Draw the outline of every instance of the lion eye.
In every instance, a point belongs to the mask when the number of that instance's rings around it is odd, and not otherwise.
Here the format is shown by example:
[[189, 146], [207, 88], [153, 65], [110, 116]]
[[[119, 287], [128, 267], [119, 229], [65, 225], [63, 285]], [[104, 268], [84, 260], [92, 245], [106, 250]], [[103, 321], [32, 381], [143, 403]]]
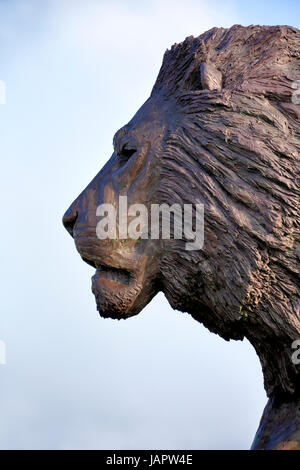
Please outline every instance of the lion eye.
[[127, 148], [126, 145], [128, 144], [125, 144], [122, 148], [121, 152], [119, 152], [118, 156], [122, 159], [126, 160], [126, 161], [130, 159], [130, 158], [136, 151], [136, 149], [132, 148]]

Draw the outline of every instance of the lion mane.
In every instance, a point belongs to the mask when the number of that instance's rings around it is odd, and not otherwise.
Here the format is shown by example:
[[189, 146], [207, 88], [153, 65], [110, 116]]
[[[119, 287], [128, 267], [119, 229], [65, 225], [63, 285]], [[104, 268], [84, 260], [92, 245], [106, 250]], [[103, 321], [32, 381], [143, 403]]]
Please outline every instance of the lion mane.
[[300, 143], [300, 105], [293, 102], [294, 84], [300, 77], [300, 30], [286, 26], [256, 26], [244, 27], [236, 25], [229, 29], [214, 28], [196, 38], [191, 37], [167, 50], [152, 95], [160, 94], [167, 99], [175, 100], [180, 111], [176, 132], [169, 130], [165, 142], [159, 190], [161, 203], [203, 203], [205, 208], [204, 249], [199, 251], [184, 251], [182, 240], [173, 240], [172, 248], [165, 251], [162, 266], [163, 290], [172, 307], [189, 313], [211, 330], [227, 340], [247, 337], [258, 353], [264, 373], [265, 387], [269, 396], [275, 392], [292, 394], [299, 389], [299, 367], [291, 361], [293, 341], [300, 338], [300, 285], [299, 281], [300, 235], [299, 207]]

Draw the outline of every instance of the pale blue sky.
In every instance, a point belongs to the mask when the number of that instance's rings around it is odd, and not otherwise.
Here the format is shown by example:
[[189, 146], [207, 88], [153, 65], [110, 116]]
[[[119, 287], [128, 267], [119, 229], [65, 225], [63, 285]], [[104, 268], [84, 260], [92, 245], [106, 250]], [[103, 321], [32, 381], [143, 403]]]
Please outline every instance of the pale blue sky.
[[1, 312], [0, 339], [6, 341], [7, 365], [0, 365], [0, 449], [28, 448], [208, 449], [249, 448], [266, 401], [258, 359], [248, 342], [226, 342], [209, 332], [187, 315], [172, 310], [162, 294], [158, 295], [139, 316], [120, 322], [98, 318], [90, 288], [90, 280], [93, 270], [81, 261], [70, 238], [61, 226], [61, 216], [73, 199], [99, 170], [112, 153], [112, 138], [116, 130], [128, 121], [149, 95], [160, 66], [165, 49], [189, 35], [197, 35], [214, 26], [230, 26], [235, 23], [288, 24], [299, 27], [298, 2], [238, 1], [174, 1], [18, 0], [0, 0], [0, 42], [1, 54], [0, 77], [7, 84], [7, 105], [0, 105], [1, 203], [2, 220], [1, 239]]

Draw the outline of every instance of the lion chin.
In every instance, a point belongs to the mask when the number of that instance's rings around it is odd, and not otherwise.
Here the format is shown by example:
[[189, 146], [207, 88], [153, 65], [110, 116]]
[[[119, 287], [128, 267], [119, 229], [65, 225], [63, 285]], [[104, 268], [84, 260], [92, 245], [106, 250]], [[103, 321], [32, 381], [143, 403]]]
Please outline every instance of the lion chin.
[[142, 307], [138, 308], [138, 298], [142, 290], [142, 285], [135, 280], [131, 280], [131, 284], [127, 285], [118, 280], [102, 277], [101, 273], [97, 272], [92, 278], [92, 291], [96, 300], [97, 309], [101, 317], [115, 319], [125, 319], [138, 314], [141, 311]]

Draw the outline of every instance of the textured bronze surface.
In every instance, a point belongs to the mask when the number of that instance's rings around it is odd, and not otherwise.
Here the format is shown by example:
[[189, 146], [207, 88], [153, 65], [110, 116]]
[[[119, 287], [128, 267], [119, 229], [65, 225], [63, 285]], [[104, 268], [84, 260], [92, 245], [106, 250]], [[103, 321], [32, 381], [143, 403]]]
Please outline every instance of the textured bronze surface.
[[[300, 338], [300, 296], [299, 269], [300, 247], [299, 194], [300, 106], [292, 100], [295, 81], [300, 79], [300, 31], [290, 27], [234, 26], [230, 29], [214, 28], [196, 38], [190, 37], [168, 50], [150, 97], [127, 125], [117, 132], [114, 138], [114, 152], [109, 161], [73, 203], [64, 216], [64, 225], [74, 238], [76, 247], [83, 259], [97, 268], [92, 286], [101, 316], [121, 319], [138, 314], [158, 291], [163, 291], [172, 307], [189, 314], [226, 340], [249, 338], [261, 361], [266, 391], [270, 398], [252, 448], [299, 448], [300, 417], [299, 412], [299, 366], [291, 360], [293, 341]], [[112, 203], [118, 209], [119, 195], [128, 195], [128, 204], [143, 203], [149, 208], [152, 203], [205, 204], [204, 249], [196, 251], [185, 251], [185, 240], [134, 240], [130, 239], [100, 240], [96, 237], [96, 207], [102, 203]]]

